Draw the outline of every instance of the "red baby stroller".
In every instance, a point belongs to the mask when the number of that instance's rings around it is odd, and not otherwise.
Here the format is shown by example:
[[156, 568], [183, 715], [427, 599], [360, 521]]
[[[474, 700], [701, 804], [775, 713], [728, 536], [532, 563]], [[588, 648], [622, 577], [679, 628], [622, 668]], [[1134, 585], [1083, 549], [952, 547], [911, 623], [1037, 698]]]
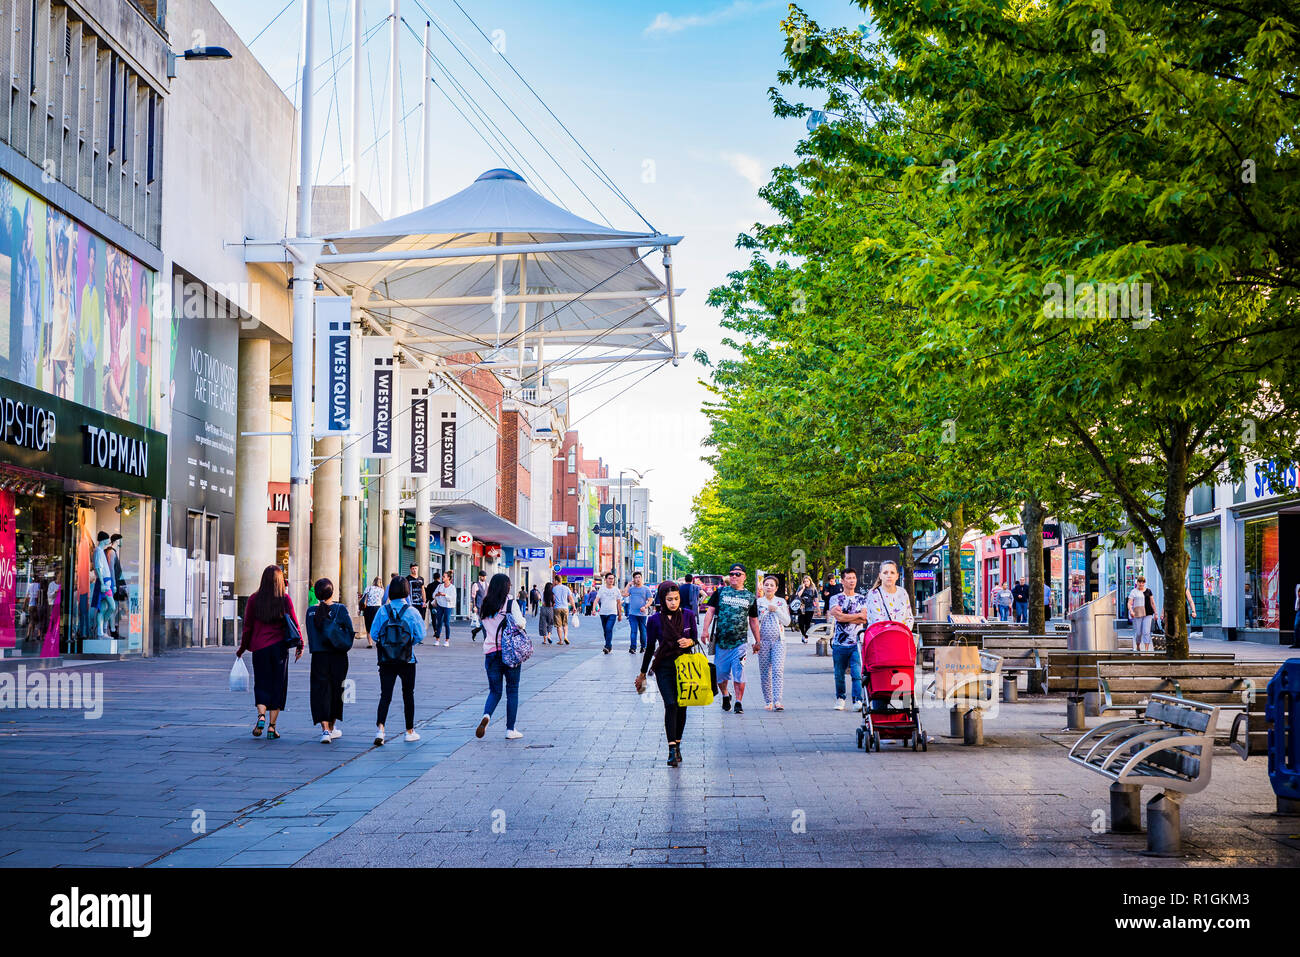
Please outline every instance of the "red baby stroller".
[[857, 730], [857, 746], [868, 752], [881, 750], [881, 741], [885, 739], [899, 740], [914, 750], [928, 751], [927, 739], [922, 726], [914, 692], [916, 647], [912, 633], [902, 622], [885, 620], [869, 626], [863, 634], [863, 679], [866, 686], [863, 707], [864, 724]]

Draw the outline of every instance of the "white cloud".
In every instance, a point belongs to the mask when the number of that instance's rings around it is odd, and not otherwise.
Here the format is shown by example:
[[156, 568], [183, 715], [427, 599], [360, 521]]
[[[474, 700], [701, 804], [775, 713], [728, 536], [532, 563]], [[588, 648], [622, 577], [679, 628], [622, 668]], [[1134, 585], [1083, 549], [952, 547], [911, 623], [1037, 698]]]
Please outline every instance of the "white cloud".
[[781, 0], [767, 0], [767, 2], [756, 3], [749, 0], [736, 0], [729, 6], [703, 13], [676, 16], [661, 11], [643, 33], [647, 36], [677, 33], [693, 27], [708, 26], [754, 13], [761, 10], [778, 6]]
[[748, 182], [756, 191], [766, 185], [768, 180], [768, 173], [757, 158], [746, 154], [727, 152], [719, 153], [721, 159], [729, 165], [731, 169]]

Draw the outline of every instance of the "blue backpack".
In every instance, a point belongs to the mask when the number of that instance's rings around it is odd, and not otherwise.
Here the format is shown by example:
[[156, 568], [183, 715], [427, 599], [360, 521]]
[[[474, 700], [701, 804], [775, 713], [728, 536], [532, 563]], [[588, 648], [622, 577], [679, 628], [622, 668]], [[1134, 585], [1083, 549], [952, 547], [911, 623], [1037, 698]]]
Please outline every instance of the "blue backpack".
[[377, 657], [379, 663], [406, 663], [411, 660], [414, 636], [411, 626], [405, 621], [405, 614], [394, 614], [395, 605], [390, 603], [382, 609], [387, 618], [380, 631], [377, 642]]

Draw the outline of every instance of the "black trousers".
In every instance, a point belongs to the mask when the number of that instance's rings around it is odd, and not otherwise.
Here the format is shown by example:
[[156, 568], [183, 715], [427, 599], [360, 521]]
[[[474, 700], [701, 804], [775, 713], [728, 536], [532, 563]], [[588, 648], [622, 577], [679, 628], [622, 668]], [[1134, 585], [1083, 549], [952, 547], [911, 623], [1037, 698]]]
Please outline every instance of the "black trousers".
[[376, 725], [386, 725], [387, 717], [393, 694], [395, 683], [400, 675], [401, 680], [405, 723], [405, 729], [413, 729], [415, 717], [415, 688], [416, 666], [414, 662], [404, 663], [383, 663], [379, 665], [381, 691], [376, 720]]
[[809, 629], [811, 625], [814, 615], [811, 611], [799, 613], [797, 624], [803, 638], [807, 638]]
[[380, 606], [365, 606], [363, 609], [363, 617], [366, 630], [367, 639], [369, 640], [370, 631]]
[[349, 668], [348, 653], [341, 650], [329, 650], [311, 653], [310, 704], [313, 724], [337, 721], [343, 717], [343, 686]]
[[671, 661], [664, 661], [655, 671], [655, 678], [664, 702], [666, 739], [669, 743], [678, 742], [682, 739], [688, 707], [677, 704], [676, 672]]

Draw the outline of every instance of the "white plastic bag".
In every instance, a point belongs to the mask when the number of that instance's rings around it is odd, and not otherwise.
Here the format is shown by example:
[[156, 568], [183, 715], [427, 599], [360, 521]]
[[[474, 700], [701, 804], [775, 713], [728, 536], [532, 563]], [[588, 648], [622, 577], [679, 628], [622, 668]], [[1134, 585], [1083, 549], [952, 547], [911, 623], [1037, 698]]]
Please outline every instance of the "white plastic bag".
[[249, 688], [249, 673], [241, 657], [237, 657], [231, 669], [229, 677], [229, 690], [233, 692], [248, 692]]
[[569, 624], [575, 630], [579, 630], [580, 626], [580, 615], [576, 613], [571, 614]]

